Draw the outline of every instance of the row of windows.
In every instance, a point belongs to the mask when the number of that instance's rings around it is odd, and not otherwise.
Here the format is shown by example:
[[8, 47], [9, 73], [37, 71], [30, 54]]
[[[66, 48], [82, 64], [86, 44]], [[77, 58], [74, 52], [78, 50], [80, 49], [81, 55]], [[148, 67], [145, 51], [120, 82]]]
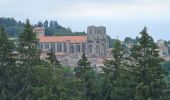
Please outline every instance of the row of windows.
[[92, 35], [93, 32], [99, 34], [104, 32], [105, 34], [105, 30], [100, 30], [102, 29], [99, 30], [95, 29], [97, 30], [91, 29], [89, 31]]
[[68, 52], [72, 53], [77, 52], [82, 52], [80, 51], [85, 52], [86, 52], [86, 45], [84, 43], [82, 46], [82, 51], [80, 45], [76, 45], [76, 48], [74, 45], [70, 45], [70, 51]]
[[[63, 51], [63, 52], [66, 52], [67, 51], [67, 46], [66, 46], [66, 43], [63, 43], [63, 48], [62, 48], [62, 43], [57, 43], [57, 49], [55, 43], [44, 43], [44, 47], [45, 49], [49, 49], [50, 48], [50, 44], [51, 44], [51, 48], [53, 51], [62, 52]], [[76, 45], [76, 47], [75, 48], [73, 44], [70, 45], [70, 53], [74, 53], [74, 52], [81, 52], [81, 51], [84, 52], [87, 51], [85, 50], [86, 49], [86, 45], [85, 44], [82, 44], [82, 50], [81, 50], [81, 46], [80, 45]], [[40, 43], [40, 48], [43, 48], [43, 43]], [[62, 50], [63, 49], [63, 50]]]

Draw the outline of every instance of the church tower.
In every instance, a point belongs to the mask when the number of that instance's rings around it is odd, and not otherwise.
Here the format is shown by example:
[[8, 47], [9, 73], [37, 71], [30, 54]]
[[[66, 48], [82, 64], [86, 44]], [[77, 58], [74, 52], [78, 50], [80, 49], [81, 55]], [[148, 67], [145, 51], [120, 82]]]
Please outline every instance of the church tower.
[[108, 44], [107, 39], [106, 28], [102, 26], [97, 27], [95, 26], [89, 26], [87, 29], [87, 53], [90, 54], [95, 54], [97, 56], [105, 56], [107, 54]]
[[33, 33], [34, 31], [36, 33], [38, 37], [41, 36], [45, 36], [45, 31], [44, 27], [36, 27], [33, 29]]

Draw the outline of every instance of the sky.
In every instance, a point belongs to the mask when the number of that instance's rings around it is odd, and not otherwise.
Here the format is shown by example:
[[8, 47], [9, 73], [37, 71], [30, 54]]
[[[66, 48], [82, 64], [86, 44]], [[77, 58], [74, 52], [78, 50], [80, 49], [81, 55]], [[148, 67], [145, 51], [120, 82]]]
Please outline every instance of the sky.
[[99, 26], [105, 26], [107, 30], [107, 34], [113, 38], [117, 37], [122, 40], [126, 37], [130, 37], [135, 38], [136, 36], [140, 36], [139, 33], [146, 25], [148, 32], [155, 40], [162, 39], [166, 40], [170, 40], [170, 0], [0, 0], [0, 17], [12, 17], [18, 20], [25, 21], [28, 17], [33, 25], [34, 24], [41, 20], [41, 21], [48, 20], [57, 20], [59, 24], [65, 27], [70, 27], [74, 31], [86, 31], [88, 26], [92, 25]]

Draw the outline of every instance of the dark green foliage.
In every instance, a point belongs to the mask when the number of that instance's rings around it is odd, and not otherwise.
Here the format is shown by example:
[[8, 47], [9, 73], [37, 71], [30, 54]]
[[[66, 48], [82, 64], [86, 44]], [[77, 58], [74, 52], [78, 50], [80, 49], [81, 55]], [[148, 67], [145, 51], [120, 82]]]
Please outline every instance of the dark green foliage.
[[59, 25], [57, 21], [53, 21], [53, 20], [49, 22], [51, 23], [48, 23], [47, 19], [44, 23], [45, 31], [46, 35], [49, 36], [55, 35], [56, 36], [77, 36], [86, 35], [85, 32], [72, 32], [70, 28], [66, 28], [61, 26], [62, 25]]
[[47, 20], [45, 21], [44, 22], [44, 27], [47, 28], [48, 28], [49, 24]]
[[111, 39], [111, 37], [109, 36], [107, 36], [109, 43], [109, 48], [114, 48], [114, 45], [117, 39]]
[[130, 43], [137, 44], [139, 41], [139, 37], [137, 37], [134, 39], [131, 38], [131, 37], [127, 37], [124, 39], [124, 43]]
[[13, 74], [12, 69], [14, 69], [15, 65], [14, 66], [15, 61], [12, 57], [12, 54], [14, 47], [13, 43], [9, 40], [7, 34], [6, 35], [5, 31], [3, 27], [0, 27], [0, 99], [3, 100], [8, 100], [13, 94], [8, 91], [11, 91], [11, 87], [12, 83], [11, 85], [10, 82], [12, 78]]
[[124, 41], [126, 43], [134, 43], [135, 40], [130, 37], [126, 37]]
[[61, 65], [59, 61], [57, 59], [55, 55], [55, 52], [52, 50], [51, 49], [49, 53], [47, 53], [48, 58], [47, 59], [53, 66], [57, 67], [61, 67]]
[[[59, 25], [57, 21], [53, 21], [53, 20], [49, 22], [46, 19], [43, 24], [42, 20], [41, 22], [40, 20], [36, 25], [35, 23], [35, 27], [43, 27], [45, 28], [45, 32], [47, 36], [53, 36], [51, 35], [62, 36], [77, 36], [86, 35], [86, 33], [84, 32], [72, 32], [70, 28], [66, 28], [60, 25]], [[0, 17], [0, 26], [3, 26], [6, 30], [5, 29], [6, 33], [7, 33], [11, 36], [13, 37], [14, 36], [16, 37], [20, 35], [21, 31], [22, 33], [24, 28], [24, 23], [20, 21], [17, 21], [13, 18], [6, 18], [2, 17], [1, 19]]]
[[40, 20], [37, 25], [37, 27], [43, 27], [43, 24]]
[[164, 69], [170, 70], [170, 61], [166, 61], [162, 63], [162, 66], [166, 68]]
[[38, 47], [38, 40], [36, 35], [33, 31], [33, 29], [28, 19], [25, 24], [23, 32], [20, 35], [18, 41], [18, 49], [17, 49], [19, 53], [19, 57], [18, 62], [21, 62], [18, 64], [18, 68], [19, 72], [17, 76], [18, 79], [22, 79], [17, 81], [20, 81], [18, 85], [17, 97], [15, 98], [19, 99], [28, 100], [26, 99], [31, 99], [35, 98], [33, 91], [37, 84], [36, 83], [37, 80], [33, 78], [38, 77], [36, 70], [40, 70], [36, 68], [42, 68], [38, 66], [40, 65], [40, 50], [36, 47]]
[[[36, 33], [33, 32], [33, 28], [30, 24], [29, 20], [28, 19], [26, 23], [23, 31], [20, 35], [18, 41], [19, 42], [18, 45], [18, 51], [20, 55], [21, 59], [22, 57], [21, 61], [26, 61], [24, 62], [30, 63], [34, 65], [34, 64], [39, 62], [40, 58], [39, 59], [40, 54], [40, 50], [36, 47], [38, 47], [38, 39]], [[36, 63], [33, 63], [34, 62]]]
[[6, 30], [5, 31], [11, 36], [18, 36], [20, 32], [21, 33], [23, 31], [24, 25], [21, 21], [17, 22], [14, 18], [6, 18], [2, 17], [1, 19], [0, 17], [0, 26], [3, 26]]
[[122, 66], [122, 62], [124, 58], [123, 55], [124, 57], [124, 50], [122, 46], [120, 41], [118, 40], [117, 40], [114, 45], [115, 45], [115, 49], [114, 47], [112, 51], [112, 55], [114, 59], [115, 60], [106, 60], [104, 64], [105, 64], [106, 67], [102, 67], [104, 71], [104, 72], [108, 74], [112, 80], [113, 80], [120, 76], [119, 73], [120, 75], [120, 70], [121, 68], [120, 67]]
[[80, 100], [99, 100], [103, 98], [101, 98], [102, 96], [100, 95], [101, 89], [100, 91], [100, 86], [99, 82], [100, 83], [99, 79], [97, 75], [98, 75], [92, 68], [90, 65], [90, 62], [88, 61], [86, 55], [85, 57], [85, 53], [83, 53], [81, 58], [78, 62], [78, 66], [74, 69], [76, 77], [78, 77], [81, 83], [80, 88], [81, 86], [80, 92], [81, 90], [81, 95], [82, 99]]
[[108, 98], [112, 100], [112, 99], [115, 100], [126, 100], [128, 98], [132, 98], [132, 95], [131, 90], [129, 86], [130, 85], [128, 81], [130, 81], [128, 76], [127, 77], [128, 72], [127, 74], [126, 69], [125, 63], [126, 65], [125, 52], [125, 48], [124, 50], [123, 46], [119, 40], [116, 40], [114, 44], [114, 47], [112, 51], [113, 60], [105, 60], [104, 64], [106, 65], [103, 67], [102, 68], [104, 72], [105, 76], [105, 81], [104, 79], [105, 84], [107, 84], [105, 87], [104, 85], [106, 93], [108, 93], [105, 98]]
[[85, 71], [87, 71], [91, 69], [90, 64], [89, 60], [88, 62], [86, 55], [85, 57], [85, 53], [83, 53], [81, 58], [78, 62], [78, 66], [76, 68], [75, 66], [74, 72], [75, 70], [75, 75], [78, 77], [80, 77], [83, 73], [84, 75]]
[[148, 35], [146, 27], [145, 27], [140, 34], [141, 34], [141, 38], [139, 40], [139, 45], [134, 46], [132, 50], [130, 55], [132, 59], [131, 60], [131, 66], [129, 70], [135, 77], [134, 82], [136, 82], [136, 88], [135, 99], [138, 100], [163, 100], [165, 97], [164, 90], [166, 86], [164, 81], [163, 79], [166, 75], [166, 73], [164, 69], [162, 68], [160, 64], [163, 60], [159, 58], [157, 47], [152, 38]]
[[[105, 67], [102, 67], [104, 72], [98, 73], [91, 67], [87, 57], [84, 52], [81, 58], [78, 62], [77, 66], [73, 71], [72, 67], [63, 67], [57, 59], [55, 55], [55, 52], [51, 50], [48, 54], [48, 58], [44, 60], [40, 58], [40, 51], [38, 47], [38, 40], [36, 35], [33, 31], [33, 28], [30, 24], [29, 20], [24, 24], [24, 28], [17, 40], [17, 45], [12, 44], [13, 40], [10, 40], [4, 28], [0, 28], [0, 100], [170, 100], [170, 76], [165, 70], [169, 71], [169, 62], [162, 62], [163, 60], [159, 58], [157, 47], [153, 40], [147, 33], [146, 28], [141, 32], [142, 37], [135, 40], [140, 42], [136, 44], [128, 54], [127, 53], [124, 47], [119, 40], [114, 39], [114, 47], [112, 51], [113, 60], [105, 60]], [[44, 27], [49, 28], [49, 27], [56, 28], [61, 26], [55, 21], [49, 25], [48, 21], [43, 22], [45, 23], [40, 23], [40, 26], [44, 25]], [[8, 25], [12, 25], [16, 23], [11, 19], [9, 21]], [[71, 32], [71, 29], [68, 28], [67, 31]]]

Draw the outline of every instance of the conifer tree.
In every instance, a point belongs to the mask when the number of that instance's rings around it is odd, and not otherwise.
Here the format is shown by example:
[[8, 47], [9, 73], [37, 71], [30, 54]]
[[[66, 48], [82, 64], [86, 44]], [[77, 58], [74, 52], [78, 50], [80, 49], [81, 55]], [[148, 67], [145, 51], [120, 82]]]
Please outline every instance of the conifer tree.
[[74, 71], [75, 71], [76, 76], [80, 77], [84, 72], [90, 69], [91, 69], [90, 64], [90, 63], [87, 58], [85, 54], [86, 53], [83, 53], [81, 58], [78, 62], [77, 65], [79, 66], [75, 67]]
[[47, 54], [48, 58], [47, 59], [51, 64], [55, 66], [55, 69], [57, 67], [61, 67], [61, 65], [59, 61], [57, 59], [53, 50], [50, 50], [49, 54], [48, 52]]
[[40, 73], [37, 71], [35, 70], [41, 70], [37, 68], [42, 68], [37, 66], [40, 65], [40, 50], [38, 48], [38, 40], [36, 35], [33, 31], [33, 28], [30, 23], [29, 20], [26, 20], [26, 21], [23, 32], [20, 35], [18, 41], [18, 49], [17, 49], [19, 53], [19, 57], [18, 61], [19, 63], [18, 68], [19, 72], [17, 78], [19, 82], [18, 85], [18, 92], [16, 97], [15, 98], [19, 100], [31, 100], [36, 98], [37, 97], [33, 95], [34, 90], [34, 86], [35, 87], [40, 85], [35, 83], [40, 80], [37, 78]]
[[[110, 99], [119, 100], [119, 99], [123, 100], [127, 98], [131, 98], [130, 96], [130, 91], [128, 89], [128, 82], [126, 82], [128, 78], [127, 76], [128, 76], [126, 72], [126, 61], [125, 54], [126, 50], [125, 49], [121, 43], [121, 41], [117, 40], [116, 40], [114, 44], [114, 47], [111, 53], [113, 57], [113, 60], [105, 60], [104, 65], [106, 66], [102, 67], [102, 68], [105, 74], [105, 79], [104, 81], [110, 82], [105, 86], [104, 87], [108, 89], [105, 89], [107, 97], [104, 97]], [[128, 91], [129, 93], [127, 93]]]
[[131, 67], [130, 65], [129, 70], [135, 77], [134, 82], [136, 82], [135, 93], [135, 99], [138, 100], [164, 100], [164, 92], [163, 92], [166, 85], [163, 79], [166, 75], [166, 74], [165, 70], [161, 67], [161, 63], [163, 60], [159, 57], [158, 52], [158, 48], [151, 36], [148, 35], [146, 27], [140, 32], [141, 36], [139, 39], [139, 44], [135, 46], [132, 48], [130, 56], [131, 60]]
[[98, 84], [97, 83], [97, 78], [96, 74], [97, 75], [95, 71], [94, 71], [90, 65], [90, 63], [87, 58], [85, 54], [86, 53], [83, 53], [81, 59], [79, 60], [77, 65], [79, 65], [73, 70], [75, 71], [75, 75], [80, 79], [81, 87], [80, 85], [81, 89], [81, 94], [82, 100], [98, 100], [97, 95], [99, 91], [96, 88]]
[[12, 74], [15, 70], [12, 69], [16, 66], [15, 65], [14, 66], [15, 62], [11, 55], [14, 49], [14, 45], [13, 44], [9, 39], [3, 27], [0, 27], [0, 99], [3, 100], [7, 100], [11, 97], [9, 96], [12, 96], [12, 90], [9, 89], [11, 83], [13, 83], [9, 81], [12, 79], [12, 76], [13, 78]]
[[20, 58], [20, 60], [25, 61], [26, 64], [26, 62], [32, 64], [33, 64], [33, 65], [38, 63], [40, 58], [40, 50], [36, 47], [38, 47], [38, 39], [36, 33], [33, 32], [33, 28], [30, 23], [28, 19], [25, 24], [23, 32], [20, 35], [18, 41], [19, 42], [18, 47], [18, 51], [20, 55], [21, 60]]
[[113, 58], [113, 60], [108, 60], [106, 59], [104, 63], [105, 65], [105, 67], [102, 67], [103, 71], [106, 73], [107, 73], [111, 80], [114, 80], [120, 77], [120, 71], [123, 63], [122, 63], [124, 59], [124, 50], [123, 46], [122, 46], [120, 41], [118, 40], [117, 39], [114, 45], [115, 48], [113, 48], [112, 53], [111, 51]]

